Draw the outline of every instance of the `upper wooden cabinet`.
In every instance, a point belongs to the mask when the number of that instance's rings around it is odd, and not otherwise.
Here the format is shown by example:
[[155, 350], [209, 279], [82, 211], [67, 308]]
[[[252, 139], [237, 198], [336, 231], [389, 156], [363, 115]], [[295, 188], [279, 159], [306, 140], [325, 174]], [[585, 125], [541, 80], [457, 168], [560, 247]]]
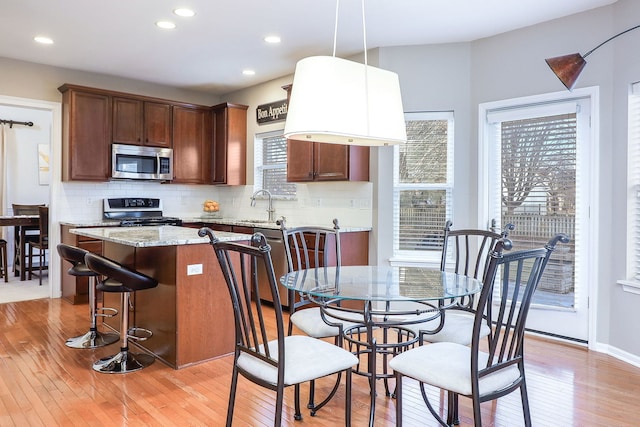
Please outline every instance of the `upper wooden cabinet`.
[[288, 140], [287, 147], [287, 182], [333, 181], [369, 181], [369, 147], [321, 143], [292, 140]]
[[246, 185], [246, 147], [247, 125], [247, 112], [248, 106], [228, 103], [223, 103], [212, 107], [214, 139], [212, 160], [213, 166], [211, 184]]
[[203, 184], [209, 183], [211, 172], [212, 119], [209, 108], [173, 106], [173, 144], [174, 178], [173, 182], [180, 183]]
[[171, 148], [172, 144], [171, 133], [171, 104], [156, 102], [133, 98], [113, 97], [113, 142], [122, 144], [143, 145]]
[[62, 158], [62, 180], [105, 181], [110, 177], [111, 109], [111, 98], [107, 92], [83, 87], [66, 84], [58, 88], [63, 95], [62, 107], [63, 119], [62, 137], [63, 141]]

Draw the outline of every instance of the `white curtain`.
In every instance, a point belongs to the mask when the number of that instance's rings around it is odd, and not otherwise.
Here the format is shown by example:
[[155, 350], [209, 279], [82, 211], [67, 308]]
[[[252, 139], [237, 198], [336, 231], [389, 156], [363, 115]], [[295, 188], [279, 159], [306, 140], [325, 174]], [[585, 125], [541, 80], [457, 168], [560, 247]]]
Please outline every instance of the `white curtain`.
[[[7, 176], [6, 153], [6, 127], [4, 124], [0, 124], [0, 193], [0, 215], [6, 215], [5, 206], [5, 201], [7, 193]], [[4, 227], [0, 227], [0, 238], [4, 238], [5, 230], [4, 232]]]

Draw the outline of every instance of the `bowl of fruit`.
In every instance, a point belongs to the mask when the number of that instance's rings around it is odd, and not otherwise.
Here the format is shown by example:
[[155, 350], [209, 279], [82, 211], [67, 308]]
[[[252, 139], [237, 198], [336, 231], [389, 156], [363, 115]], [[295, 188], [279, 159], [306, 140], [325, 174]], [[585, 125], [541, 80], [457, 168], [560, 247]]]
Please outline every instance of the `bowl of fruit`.
[[210, 218], [221, 218], [220, 207], [219, 202], [218, 202], [214, 200], [206, 200], [203, 204], [203, 212], [204, 210], [203, 216]]

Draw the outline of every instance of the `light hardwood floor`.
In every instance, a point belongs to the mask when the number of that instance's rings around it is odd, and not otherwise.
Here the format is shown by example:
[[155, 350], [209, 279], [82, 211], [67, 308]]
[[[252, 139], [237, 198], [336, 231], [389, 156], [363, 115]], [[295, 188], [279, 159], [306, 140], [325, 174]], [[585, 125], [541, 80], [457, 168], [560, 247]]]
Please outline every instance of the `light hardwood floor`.
[[[124, 375], [96, 373], [90, 367], [94, 360], [116, 352], [118, 344], [95, 350], [73, 350], [64, 345], [65, 339], [86, 332], [88, 325], [88, 310], [86, 306], [74, 306], [57, 298], [0, 304], [0, 426], [222, 426], [225, 420], [231, 367], [231, 356], [179, 370], [172, 369], [158, 361], [145, 370]], [[534, 426], [637, 426], [640, 422], [640, 369], [602, 354], [590, 352], [584, 348], [529, 336], [526, 342], [529, 395]], [[233, 426], [272, 426], [274, 393], [258, 387], [241, 378]], [[344, 424], [344, 386], [338, 396], [314, 418], [304, 411], [300, 423], [293, 420], [293, 389], [289, 389], [285, 401], [284, 426], [336, 426]], [[519, 426], [523, 423], [518, 392], [483, 405], [484, 426]], [[404, 418], [406, 426], [437, 426], [420, 399], [415, 383], [406, 380]], [[364, 426], [367, 422], [369, 402], [367, 381], [354, 375], [353, 406], [353, 426]], [[375, 426], [395, 426], [395, 400], [384, 396], [383, 385], [379, 383]], [[473, 425], [469, 399], [461, 398], [461, 426]], [[317, 387], [320, 395], [331, 386], [331, 380], [322, 380]], [[438, 392], [431, 390], [435, 402], [442, 401]], [[302, 386], [305, 400], [308, 387]]]

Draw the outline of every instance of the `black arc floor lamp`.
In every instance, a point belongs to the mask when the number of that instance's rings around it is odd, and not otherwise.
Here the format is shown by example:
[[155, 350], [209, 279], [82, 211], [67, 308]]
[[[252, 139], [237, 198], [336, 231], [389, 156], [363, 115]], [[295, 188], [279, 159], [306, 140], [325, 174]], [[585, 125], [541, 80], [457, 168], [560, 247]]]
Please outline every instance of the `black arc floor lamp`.
[[545, 59], [547, 64], [568, 90], [572, 90], [573, 87], [586, 64], [585, 58], [602, 46], [612, 40], [624, 34], [640, 27], [640, 25], [637, 25], [613, 36], [601, 43], [583, 55], [577, 53]]

